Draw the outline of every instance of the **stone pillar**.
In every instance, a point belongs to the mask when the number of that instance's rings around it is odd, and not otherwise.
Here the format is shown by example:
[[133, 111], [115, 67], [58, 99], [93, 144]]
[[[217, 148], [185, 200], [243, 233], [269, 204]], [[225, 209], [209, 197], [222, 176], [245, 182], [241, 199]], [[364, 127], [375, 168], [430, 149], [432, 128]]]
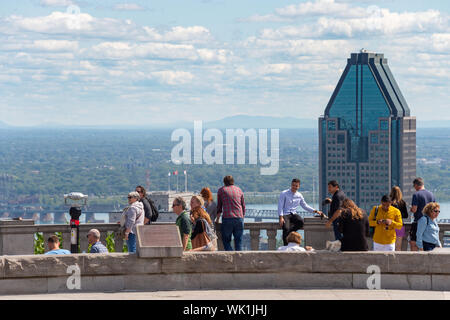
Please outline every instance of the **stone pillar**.
[[87, 232], [82, 232], [84, 231], [79, 230], [79, 237], [80, 253], [84, 253], [82, 252], [88, 253], [88, 249], [89, 243], [87, 237]]
[[123, 251], [124, 240], [123, 240], [118, 231], [114, 232], [114, 240], [115, 252], [117, 252], [122, 253]]
[[269, 229], [267, 230], [266, 230], [268, 238], [268, 250], [276, 250], [276, 242], [277, 230]]
[[304, 227], [304, 237], [305, 245], [310, 246], [318, 250], [322, 250], [326, 248], [326, 241], [335, 241], [334, 235], [333, 228], [325, 228], [326, 219], [321, 220], [320, 218], [308, 217], [304, 218], [305, 222]]
[[260, 234], [260, 230], [258, 229], [250, 229], [251, 247], [251, 249], [255, 251], [259, 250], [259, 242], [260, 242], [259, 238]]
[[[34, 232], [32, 232], [34, 223], [34, 221], [30, 219], [22, 220], [6, 220], [0, 221], [0, 255], [21, 255], [34, 254]], [[31, 226], [26, 230], [21, 227]]]
[[224, 251], [223, 240], [222, 242], [221, 228], [221, 224], [219, 223], [215, 223], [215, 231], [217, 236], [217, 240], [218, 250], [220, 251]]
[[104, 231], [100, 233], [100, 242], [104, 245], [106, 246], [106, 239], [108, 235], [108, 232], [106, 231]]
[[403, 251], [407, 251], [408, 249], [408, 239], [411, 226], [411, 224], [412, 223], [408, 222], [404, 224], [405, 228], [405, 235], [402, 240], [402, 244], [401, 249]]
[[62, 232], [63, 244], [63, 248], [70, 251], [71, 247], [71, 235], [70, 231], [64, 231]]
[[[54, 233], [48, 232], [43, 232], [44, 249], [45, 252], [48, 252], [49, 250], [48, 244], [48, 240], [50, 236], [54, 235]], [[69, 242], [70, 244], [70, 239]]]

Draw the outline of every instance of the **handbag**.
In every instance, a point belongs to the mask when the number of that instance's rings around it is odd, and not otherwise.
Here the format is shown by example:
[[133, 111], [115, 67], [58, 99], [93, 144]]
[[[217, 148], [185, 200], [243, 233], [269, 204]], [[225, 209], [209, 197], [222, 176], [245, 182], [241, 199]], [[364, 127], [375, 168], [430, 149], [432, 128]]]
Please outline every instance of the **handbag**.
[[125, 237], [125, 233], [126, 229], [125, 224], [125, 212], [130, 208], [128, 207], [127, 207], [123, 209], [121, 218], [120, 225], [118, 232], [119, 237], [122, 239], [126, 238]]
[[[207, 246], [211, 241], [211, 240], [208, 235], [205, 228], [205, 226], [203, 223], [203, 232], [199, 233], [192, 239], [191, 240], [192, 248], [195, 249], [201, 247]], [[204, 222], [202, 221], [201, 221], [202, 223]]]

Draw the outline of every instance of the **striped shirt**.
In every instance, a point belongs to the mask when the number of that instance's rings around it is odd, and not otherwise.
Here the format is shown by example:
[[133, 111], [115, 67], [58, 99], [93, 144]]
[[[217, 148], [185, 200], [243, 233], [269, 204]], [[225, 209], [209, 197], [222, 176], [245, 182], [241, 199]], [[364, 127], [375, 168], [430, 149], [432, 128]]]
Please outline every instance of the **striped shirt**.
[[244, 218], [245, 212], [245, 208], [244, 195], [242, 191], [239, 187], [232, 185], [228, 186], [224, 186], [219, 189], [217, 193], [217, 214], [222, 213], [222, 218]]

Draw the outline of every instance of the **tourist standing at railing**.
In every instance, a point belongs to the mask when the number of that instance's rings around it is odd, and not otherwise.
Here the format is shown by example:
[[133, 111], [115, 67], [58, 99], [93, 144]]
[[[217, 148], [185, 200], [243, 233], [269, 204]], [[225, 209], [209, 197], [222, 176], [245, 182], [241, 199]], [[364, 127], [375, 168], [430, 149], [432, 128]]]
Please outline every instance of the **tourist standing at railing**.
[[[336, 180], [332, 180], [328, 182], [328, 191], [332, 196], [332, 198], [327, 198], [324, 200], [324, 204], [331, 204], [328, 212], [328, 218], [331, 219], [336, 212], [341, 208], [343, 202], [346, 197], [345, 193], [341, 190], [339, 185]], [[333, 229], [335, 237], [335, 240], [341, 240], [342, 236], [340, 232], [338, 227], [337, 220], [333, 220]]]
[[369, 225], [374, 228], [375, 226], [373, 238], [373, 251], [395, 251], [396, 229], [400, 230], [403, 224], [400, 211], [391, 205], [392, 203], [390, 198], [388, 195], [384, 195], [381, 200], [381, 205], [375, 206], [371, 210], [369, 218]]
[[345, 198], [342, 203], [341, 208], [335, 212], [333, 216], [325, 225], [330, 228], [335, 219], [338, 226], [338, 231], [342, 234], [341, 243], [341, 251], [368, 251], [367, 237], [369, 237], [369, 221], [367, 216], [364, 211], [357, 206], [351, 199]]
[[245, 205], [244, 194], [240, 188], [234, 185], [234, 178], [230, 175], [223, 177], [224, 186], [219, 189], [217, 193], [217, 212], [216, 223], [218, 223], [221, 216], [222, 216], [221, 232], [223, 245], [226, 251], [232, 251], [233, 249], [231, 245], [232, 236], [234, 237], [235, 251], [242, 251], [242, 239], [244, 228]]
[[300, 206], [305, 210], [311, 213], [317, 213], [322, 215], [323, 213], [309, 206], [305, 201], [301, 193], [298, 191], [300, 187], [300, 180], [295, 178], [291, 181], [291, 188], [286, 190], [282, 191], [279, 197], [278, 206], [279, 224], [283, 231], [283, 242], [285, 246], [288, 245], [287, 237], [291, 232], [296, 231], [303, 228], [304, 222], [303, 218], [297, 213], [298, 206]]
[[140, 197], [139, 193], [135, 192], [128, 193], [128, 200], [129, 206], [124, 211], [122, 215], [122, 219], [125, 227], [124, 238], [127, 242], [128, 252], [131, 253], [136, 253], [136, 226], [144, 224], [144, 216], [145, 216], [143, 204], [139, 201]]
[[172, 208], [174, 213], [178, 216], [176, 220], [176, 224], [179, 229], [180, 235], [182, 242], [183, 250], [186, 251], [192, 249], [191, 239], [190, 238], [192, 230], [192, 225], [189, 213], [186, 209], [186, 203], [182, 197], [176, 197], [173, 201]]
[[439, 233], [440, 229], [437, 222], [437, 218], [440, 212], [440, 205], [435, 202], [430, 202], [424, 207], [423, 212], [423, 216], [418, 220], [416, 238], [417, 236], [416, 244], [420, 251], [430, 251], [437, 247], [442, 247], [439, 237]]
[[147, 225], [151, 223], [152, 209], [150, 204], [146, 197], [146, 192], [145, 188], [141, 186], [137, 186], [134, 190], [138, 193], [140, 197], [139, 201], [143, 204], [144, 212], [144, 224]]
[[[401, 189], [397, 186], [394, 186], [391, 190], [390, 197], [392, 202], [392, 206], [400, 210], [402, 218], [402, 221], [405, 221], [408, 217], [408, 213], [406, 204], [402, 197], [402, 193]], [[405, 236], [405, 228], [404, 223], [402, 227], [399, 231], [396, 228], [396, 238], [395, 251], [401, 251], [403, 237]]]
[[428, 203], [436, 201], [434, 195], [429, 191], [425, 189], [424, 182], [422, 178], [418, 177], [413, 181], [413, 185], [416, 191], [413, 195], [412, 200], [411, 211], [414, 215], [414, 220], [411, 225], [410, 234], [410, 245], [411, 251], [418, 251], [418, 246], [417, 248], [416, 241], [417, 223], [419, 219], [423, 216], [422, 211], [423, 209]]
[[214, 221], [216, 220], [217, 214], [217, 205], [214, 201], [213, 199], [213, 195], [211, 191], [208, 187], [206, 187], [201, 190], [200, 194], [202, 197], [204, 201], [204, 206], [206, 211], [209, 215], [212, 222], [213, 222], [213, 226], [211, 226], [215, 229]]
[[[205, 202], [204, 197], [201, 193], [200, 195], [196, 195], [191, 198], [190, 207], [191, 205], [191, 221], [192, 219], [192, 214], [195, 208], [196, 209], [202, 209], [209, 217], [211, 222], [210, 226], [215, 234], [215, 229], [214, 222], [207, 212], [206, 209], [207, 206]], [[214, 247], [217, 248], [217, 239], [215, 236], [212, 240], [213, 244]], [[195, 230], [195, 223], [193, 223], [193, 230]], [[211, 193], [211, 197], [212, 199], [212, 195]]]
[[212, 227], [212, 222], [208, 213], [201, 207], [197, 206], [193, 209], [191, 209], [191, 218], [193, 225], [193, 231], [191, 237], [192, 251], [213, 251], [217, 250], [215, 243], [216, 236], [214, 231]]

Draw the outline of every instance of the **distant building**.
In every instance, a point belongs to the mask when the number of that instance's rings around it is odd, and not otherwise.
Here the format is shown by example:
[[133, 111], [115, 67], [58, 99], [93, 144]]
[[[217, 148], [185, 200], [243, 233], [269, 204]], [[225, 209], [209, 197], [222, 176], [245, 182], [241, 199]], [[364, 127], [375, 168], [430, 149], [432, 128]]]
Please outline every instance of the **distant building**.
[[166, 191], [153, 191], [148, 193], [149, 197], [152, 199], [159, 211], [168, 212], [172, 212], [172, 206], [173, 200], [177, 197], [182, 197], [186, 202], [188, 209], [190, 206], [190, 201], [194, 193], [190, 192], [186, 192]]
[[416, 173], [416, 118], [410, 116], [410, 110], [391, 72], [384, 55], [361, 50], [361, 53], [352, 53], [345, 69], [327, 105], [324, 115], [319, 118], [319, 186], [320, 200], [327, 196], [327, 181], [337, 180], [348, 197], [355, 201], [359, 206], [366, 210], [380, 202], [381, 196], [390, 192], [391, 186], [400, 186], [403, 192], [405, 201], [410, 202], [413, 190], [412, 183]]
[[[195, 194], [191, 192], [186, 192], [166, 191], [151, 191], [153, 192], [148, 192], [148, 196], [152, 199], [159, 212], [159, 216], [157, 222], [175, 222], [177, 217], [175, 213], [173, 213], [172, 206], [173, 201], [176, 197], [181, 196], [185, 200], [188, 210], [190, 207], [190, 200]], [[119, 211], [114, 213], [109, 213], [109, 221], [120, 221], [121, 214]]]

